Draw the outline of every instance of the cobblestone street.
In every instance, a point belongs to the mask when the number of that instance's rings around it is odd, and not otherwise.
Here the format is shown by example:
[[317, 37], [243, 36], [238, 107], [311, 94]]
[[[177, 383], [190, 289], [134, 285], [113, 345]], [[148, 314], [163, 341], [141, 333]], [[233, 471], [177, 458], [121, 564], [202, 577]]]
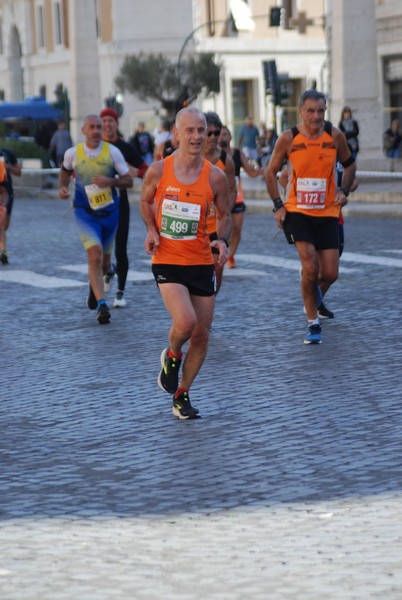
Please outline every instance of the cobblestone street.
[[144, 228], [133, 204], [130, 239], [130, 269], [126, 309], [113, 309], [111, 324], [101, 327], [85, 305], [87, 286], [85, 257], [68, 204], [52, 199], [17, 199], [9, 235], [10, 265], [0, 265], [2, 361], [0, 419], [0, 599], [5, 600], [302, 600], [399, 600], [402, 596], [402, 497], [401, 310], [402, 251], [400, 218], [351, 215], [345, 221], [346, 242], [339, 280], [330, 290], [326, 302], [337, 318], [323, 324], [323, 344], [313, 347], [302, 344], [306, 325], [300, 293], [297, 253], [275, 229], [271, 210], [247, 210], [237, 269], [226, 271], [217, 303], [207, 359], [192, 389], [191, 402], [198, 407], [203, 419], [181, 423], [171, 415], [171, 398], [156, 385], [161, 350], [165, 347], [170, 322], [150, 273], [150, 263], [143, 249]]

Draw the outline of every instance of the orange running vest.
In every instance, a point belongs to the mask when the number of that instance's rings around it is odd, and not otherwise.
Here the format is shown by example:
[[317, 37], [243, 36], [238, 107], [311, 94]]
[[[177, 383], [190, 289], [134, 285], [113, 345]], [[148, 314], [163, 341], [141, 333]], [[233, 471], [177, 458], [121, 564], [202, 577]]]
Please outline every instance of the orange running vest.
[[323, 134], [315, 139], [310, 139], [302, 135], [296, 127], [292, 129], [294, 136], [288, 158], [289, 174], [289, 182], [286, 199], [286, 211], [291, 212], [297, 212], [316, 217], [339, 217], [340, 206], [334, 205], [336, 185], [336, 164], [337, 150], [332, 134], [332, 125], [325, 121]]
[[160, 244], [151, 260], [155, 264], [190, 265], [208, 265], [213, 264], [213, 260], [206, 223], [209, 214], [214, 203], [214, 195], [209, 180], [211, 163], [204, 159], [200, 175], [194, 183], [184, 184], [177, 179], [174, 173], [174, 154], [165, 158], [162, 176], [157, 188], [155, 198], [155, 217], [157, 228], [160, 238]]
[[[215, 206], [213, 205], [207, 220], [207, 230], [209, 235], [216, 234], [217, 228], [216, 217]], [[226, 171], [226, 152], [222, 149], [220, 157], [214, 165], [220, 169], [224, 172]]]

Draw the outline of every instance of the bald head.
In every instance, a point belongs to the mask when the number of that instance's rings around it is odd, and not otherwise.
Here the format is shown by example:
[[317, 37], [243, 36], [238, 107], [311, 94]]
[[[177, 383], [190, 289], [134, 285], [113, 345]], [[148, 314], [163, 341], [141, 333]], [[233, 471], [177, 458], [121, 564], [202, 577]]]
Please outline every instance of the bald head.
[[207, 128], [205, 116], [199, 109], [192, 107], [186, 107], [178, 112], [176, 116], [174, 133], [175, 137], [179, 143], [178, 153], [182, 156], [190, 156], [195, 158], [197, 155], [201, 157], [206, 138], [206, 134]]
[[204, 115], [203, 112], [198, 109], [194, 107], [187, 107], [182, 109], [177, 113], [175, 121], [176, 128], [179, 128], [183, 117], [187, 116], [191, 116], [198, 117], [202, 118], [206, 127], [206, 120]]

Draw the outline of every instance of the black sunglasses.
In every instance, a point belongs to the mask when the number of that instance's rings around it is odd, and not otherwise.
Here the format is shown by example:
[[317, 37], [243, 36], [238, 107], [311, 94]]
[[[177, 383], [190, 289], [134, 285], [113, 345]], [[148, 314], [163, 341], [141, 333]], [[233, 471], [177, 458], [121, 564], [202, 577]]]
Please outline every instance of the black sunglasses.
[[207, 137], [209, 137], [213, 136], [218, 137], [220, 134], [221, 130], [219, 129], [217, 130], [212, 130], [207, 132]]

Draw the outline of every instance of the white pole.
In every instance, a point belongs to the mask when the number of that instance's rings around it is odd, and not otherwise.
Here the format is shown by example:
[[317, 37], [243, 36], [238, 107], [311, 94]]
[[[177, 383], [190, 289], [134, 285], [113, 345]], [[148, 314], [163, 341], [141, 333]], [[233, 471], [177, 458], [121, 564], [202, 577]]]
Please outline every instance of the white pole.
[[98, 115], [102, 107], [97, 40], [95, 0], [70, 0], [70, 17], [69, 21], [71, 56], [71, 92], [70, 96], [71, 106], [71, 132], [74, 142], [82, 140], [81, 127], [82, 119], [87, 115], [93, 113]]

